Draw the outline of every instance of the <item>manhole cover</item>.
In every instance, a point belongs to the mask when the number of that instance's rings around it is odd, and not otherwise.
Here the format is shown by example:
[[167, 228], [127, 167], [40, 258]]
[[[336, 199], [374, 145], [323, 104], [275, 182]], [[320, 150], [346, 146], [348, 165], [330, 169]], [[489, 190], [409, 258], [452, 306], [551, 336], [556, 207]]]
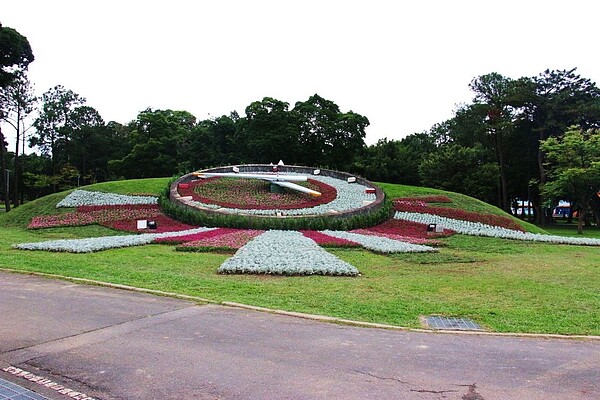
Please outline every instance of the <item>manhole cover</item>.
[[466, 318], [447, 317], [435, 316], [429, 316], [425, 319], [428, 326], [433, 329], [463, 330], [482, 330], [481, 326], [480, 326], [471, 320]]

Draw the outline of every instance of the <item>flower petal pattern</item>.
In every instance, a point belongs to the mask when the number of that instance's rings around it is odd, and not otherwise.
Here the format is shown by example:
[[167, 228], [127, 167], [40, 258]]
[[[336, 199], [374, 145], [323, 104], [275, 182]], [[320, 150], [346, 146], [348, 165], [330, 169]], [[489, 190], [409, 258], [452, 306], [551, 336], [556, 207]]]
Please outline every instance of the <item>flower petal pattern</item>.
[[289, 275], [310, 275], [314, 274], [325, 275], [340, 275], [355, 276], [360, 273], [355, 267], [327, 252], [301, 233], [296, 231], [286, 231], [270, 230], [255, 238], [239, 250], [230, 258], [225, 261], [219, 268], [219, 273], [243, 273]]
[[77, 253], [87, 253], [115, 248], [143, 245], [152, 243], [156, 239], [163, 237], [167, 237], [188, 235], [214, 229], [216, 228], [196, 228], [191, 230], [174, 232], [133, 235], [125, 235], [101, 237], [78, 239], [68, 239], [54, 240], [13, 245], [13, 248], [24, 250], [36, 250]]
[[376, 252], [387, 253], [427, 252], [438, 251], [435, 248], [423, 245], [413, 244], [391, 239], [386, 237], [372, 236], [356, 233], [341, 231], [336, 231], [326, 230], [321, 232], [327, 235], [336, 237], [359, 243], [365, 248]]
[[93, 206], [118, 205], [151, 204], [158, 204], [158, 198], [151, 196], [133, 196], [91, 191], [77, 189], [72, 192], [57, 204], [57, 208], [64, 207]]
[[600, 239], [568, 237], [551, 235], [538, 234], [508, 229], [503, 227], [488, 225], [478, 222], [458, 220], [431, 214], [404, 212], [399, 211], [395, 213], [394, 218], [407, 220], [427, 224], [438, 224], [462, 234], [468, 235], [493, 237], [520, 240], [551, 243], [579, 245], [600, 246]]

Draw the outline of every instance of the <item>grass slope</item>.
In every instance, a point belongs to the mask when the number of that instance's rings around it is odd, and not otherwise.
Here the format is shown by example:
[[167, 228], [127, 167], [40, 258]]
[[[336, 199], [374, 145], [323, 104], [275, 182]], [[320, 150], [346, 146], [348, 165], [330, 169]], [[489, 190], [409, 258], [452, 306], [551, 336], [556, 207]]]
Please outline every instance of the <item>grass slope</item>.
[[[364, 250], [336, 249], [330, 251], [359, 268], [363, 276], [356, 278], [346, 278], [315, 276], [305, 277], [277, 277], [216, 274], [217, 267], [229, 256], [215, 253], [182, 253], [167, 245], [155, 245], [111, 250], [89, 254], [74, 254], [20, 251], [9, 248], [14, 243], [60, 238], [96, 236], [114, 234], [111, 230], [95, 226], [72, 228], [57, 228], [31, 231], [24, 229], [30, 215], [56, 212], [55, 205], [67, 192], [32, 202], [0, 217], [0, 267], [79, 277], [194, 295], [221, 301], [231, 301], [282, 309], [414, 327], [420, 327], [419, 316], [435, 314], [470, 317], [491, 330], [503, 332], [528, 332], [600, 335], [600, 279], [600, 253], [597, 248], [517, 242], [508, 240], [457, 235], [443, 240], [445, 245], [436, 254], [416, 254], [378, 255]], [[454, 204], [471, 211], [502, 213], [498, 209], [461, 195], [427, 189], [393, 185], [382, 185], [390, 197], [404, 197], [434, 194], [444, 194], [453, 199]], [[128, 194], [139, 193], [158, 193], [169, 180], [165, 179], [115, 182], [92, 186], [85, 189], [111, 191]]]

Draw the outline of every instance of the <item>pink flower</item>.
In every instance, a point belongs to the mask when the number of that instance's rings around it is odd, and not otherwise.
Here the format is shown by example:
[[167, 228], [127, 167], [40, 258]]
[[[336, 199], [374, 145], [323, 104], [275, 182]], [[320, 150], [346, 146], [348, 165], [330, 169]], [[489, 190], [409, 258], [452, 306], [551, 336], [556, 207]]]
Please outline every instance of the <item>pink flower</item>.
[[486, 224], [524, 232], [524, 229], [515, 221], [507, 217], [498, 215], [472, 212], [454, 208], [442, 207], [432, 207], [423, 202], [419, 199], [412, 201], [406, 199], [394, 200], [394, 209], [397, 211], [414, 212], [418, 213], [431, 214], [454, 219]]
[[299, 231], [305, 236], [313, 240], [318, 244], [322, 246], [339, 247], [360, 247], [361, 245], [355, 242], [346, 239], [334, 237], [317, 231], [311, 230], [303, 230]]
[[201, 249], [206, 248], [230, 250], [235, 250], [241, 248], [252, 239], [265, 232], [261, 230], [251, 230], [229, 229], [222, 228], [220, 229], [215, 229], [221, 234], [206, 235], [195, 240], [184, 243], [177, 248], [183, 250], [191, 250], [192, 248]]

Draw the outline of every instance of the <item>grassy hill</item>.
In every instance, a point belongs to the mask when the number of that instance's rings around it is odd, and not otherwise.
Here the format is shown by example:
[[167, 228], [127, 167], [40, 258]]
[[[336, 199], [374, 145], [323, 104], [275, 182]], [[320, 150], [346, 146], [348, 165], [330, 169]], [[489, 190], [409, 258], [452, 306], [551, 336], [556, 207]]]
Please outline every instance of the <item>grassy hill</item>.
[[[472, 318], [490, 331], [600, 335], [600, 279], [600, 253], [596, 247], [570, 246], [458, 235], [442, 239], [438, 253], [380, 255], [361, 249], [332, 249], [328, 251], [358, 268], [362, 275], [357, 278], [320, 276], [282, 277], [246, 275], [219, 275], [216, 270], [229, 254], [176, 252], [171, 246], [155, 244], [137, 247], [115, 249], [86, 254], [14, 250], [12, 244], [61, 238], [75, 238], [114, 235], [115, 231], [99, 226], [29, 230], [25, 228], [32, 216], [62, 212], [54, 206], [69, 192], [47, 196], [0, 215], [0, 268], [24, 272], [36, 272], [103, 281], [208, 298], [218, 302], [231, 301], [273, 308], [412, 327], [421, 327], [420, 317], [433, 314]], [[503, 211], [467, 196], [431, 189], [389, 184], [380, 184], [391, 198], [445, 195], [453, 200], [445, 205], [470, 211], [506, 215]], [[169, 178], [111, 182], [88, 186], [84, 189], [127, 194], [157, 194], [163, 190]], [[538, 227], [522, 224], [528, 231], [541, 232]]]
[[[72, 211], [64, 208], [56, 208], [56, 204], [69, 194], [73, 190], [68, 190], [40, 198], [13, 209], [8, 213], [0, 214], [0, 226], [15, 226], [26, 227], [32, 217], [39, 215], [52, 215]], [[158, 196], [164, 189], [171, 178], [150, 178], [146, 179], [129, 180], [106, 182], [84, 186], [80, 188], [86, 190], [131, 195], [151, 195]]]
[[[466, 195], [436, 189], [385, 183], [377, 183], [391, 199], [406, 197], [420, 197], [432, 195], [443, 195], [452, 199], [452, 203], [444, 204], [445, 207], [451, 207], [473, 212], [501, 215], [514, 219], [526, 230], [532, 232], [545, 233], [542, 229], [536, 226], [515, 218], [496, 207]], [[0, 225], [15, 226], [26, 226], [34, 215], [51, 215], [69, 211], [64, 209], [57, 209], [55, 205], [73, 190], [68, 190], [38, 199], [14, 209], [4, 215], [0, 214]], [[106, 182], [80, 187], [85, 190], [134, 195], [153, 195], [158, 196], [169, 182], [170, 178], [149, 178], [142, 179]]]

